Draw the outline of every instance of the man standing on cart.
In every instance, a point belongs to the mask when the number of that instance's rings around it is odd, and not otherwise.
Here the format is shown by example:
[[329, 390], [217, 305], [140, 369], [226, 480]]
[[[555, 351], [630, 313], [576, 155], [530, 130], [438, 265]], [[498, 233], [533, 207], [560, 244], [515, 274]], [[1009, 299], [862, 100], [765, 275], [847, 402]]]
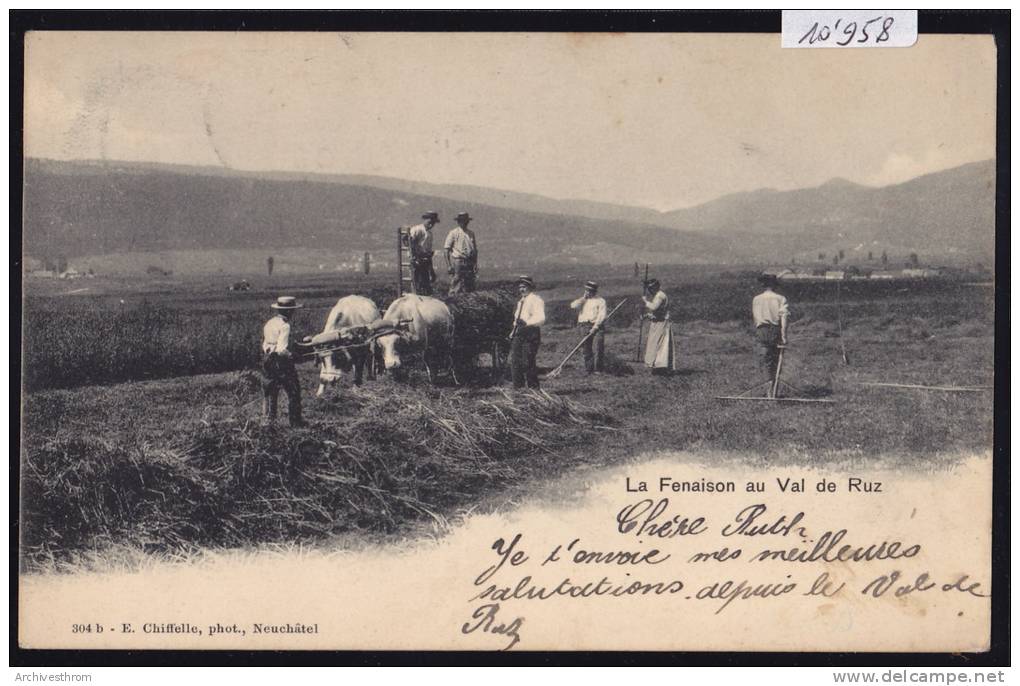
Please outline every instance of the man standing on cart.
[[455, 218], [458, 226], [449, 232], [445, 240], [444, 247], [449, 274], [453, 277], [449, 292], [451, 294], [474, 292], [476, 287], [478, 255], [475, 233], [467, 227], [473, 218], [466, 212], [460, 212]]
[[438, 212], [429, 211], [422, 214], [423, 223], [410, 228], [408, 234], [408, 244], [410, 251], [412, 274], [415, 293], [419, 295], [432, 295], [433, 291], [432, 285], [436, 278], [433, 262], [433, 244], [432, 229], [439, 221]]

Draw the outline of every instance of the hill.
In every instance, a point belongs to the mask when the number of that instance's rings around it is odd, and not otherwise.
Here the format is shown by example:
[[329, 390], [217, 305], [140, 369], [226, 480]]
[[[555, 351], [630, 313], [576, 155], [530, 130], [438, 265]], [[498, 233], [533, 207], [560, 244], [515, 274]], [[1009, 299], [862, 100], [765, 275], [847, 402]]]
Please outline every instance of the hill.
[[484, 260], [528, 263], [538, 261], [599, 263], [657, 259], [651, 261], [730, 261], [731, 239], [678, 232], [667, 227], [520, 210], [341, 181], [331, 177], [288, 178], [284, 176], [197, 170], [167, 166], [27, 160], [25, 170], [24, 252], [39, 257], [57, 250], [68, 256], [171, 251], [254, 249], [276, 250], [291, 247], [316, 248], [333, 252], [370, 252], [388, 259], [393, 250], [396, 226], [415, 222], [423, 209], [436, 208], [445, 220], [436, 230], [439, 242], [454, 225], [451, 219], [459, 209], [471, 212]]
[[994, 162], [979, 162], [876, 189], [837, 178], [819, 187], [786, 191], [766, 189], [729, 195], [695, 207], [669, 212], [584, 201], [565, 200], [472, 186], [444, 185], [368, 176], [233, 171], [224, 169], [120, 162], [70, 162], [29, 159], [25, 166], [24, 252], [31, 256], [142, 255], [165, 251], [177, 253], [177, 270], [188, 270], [187, 254], [205, 254], [197, 271], [228, 270], [238, 250], [259, 254], [290, 249], [322, 253], [321, 263], [351, 263], [364, 251], [371, 252], [376, 266], [392, 265], [395, 227], [414, 222], [424, 208], [436, 208], [444, 218], [436, 233], [439, 242], [453, 226], [453, 214], [464, 209], [474, 215], [484, 262], [509, 268], [540, 262], [573, 264], [789, 262], [792, 257], [803, 263], [844, 249], [849, 260], [887, 251], [896, 263], [914, 251], [926, 260], [987, 259], [994, 253]]
[[828, 249], [870, 249], [938, 255], [967, 254], [988, 256], [994, 253], [994, 220], [995, 164], [989, 160], [921, 176], [904, 183], [878, 188], [864, 186], [841, 179], [834, 179], [819, 187], [789, 191], [762, 190], [725, 196], [696, 207], [665, 213], [659, 222], [684, 231], [696, 231], [716, 235], [740, 236], [754, 244], [764, 237], [771, 237], [792, 248], [808, 253]]

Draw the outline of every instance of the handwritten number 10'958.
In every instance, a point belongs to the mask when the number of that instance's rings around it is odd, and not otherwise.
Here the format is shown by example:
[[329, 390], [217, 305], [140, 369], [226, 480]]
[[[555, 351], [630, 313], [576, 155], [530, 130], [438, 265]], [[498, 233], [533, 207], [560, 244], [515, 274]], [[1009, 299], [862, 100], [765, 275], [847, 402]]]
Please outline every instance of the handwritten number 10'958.
[[[841, 26], [843, 19], [838, 19], [832, 27], [815, 22], [811, 28], [799, 39], [798, 44], [806, 42], [810, 45], [815, 43], [828, 41], [831, 36], [836, 35], [835, 43], [841, 47], [850, 44], [860, 31], [857, 43], [866, 43], [873, 37], [876, 45], [888, 41], [890, 37], [889, 32], [893, 25], [895, 18], [878, 16], [860, 25], [856, 21], [851, 21]], [[880, 21], [882, 22], [879, 28], [872, 25]], [[842, 40], [839, 36], [846, 37]]]

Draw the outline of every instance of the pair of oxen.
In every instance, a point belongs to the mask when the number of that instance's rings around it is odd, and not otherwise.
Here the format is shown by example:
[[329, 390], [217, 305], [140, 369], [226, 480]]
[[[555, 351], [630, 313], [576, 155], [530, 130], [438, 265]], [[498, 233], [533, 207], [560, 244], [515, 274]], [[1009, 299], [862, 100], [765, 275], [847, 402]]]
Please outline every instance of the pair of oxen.
[[421, 354], [430, 375], [448, 359], [453, 345], [454, 319], [446, 303], [434, 298], [409, 294], [398, 298], [381, 314], [373, 301], [360, 295], [342, 297], [331, 310], [322, 333], [304, 340], [304, 345], [313, 349], [320, 365], [320, 382], [316, 396], [321, 396], [327, 387], [338, 382], [343, 373], [354, 372], [354, 384], [361, 385], [368, 364], [370, 379], [373, 375], [377, 352], [381, 353], [384, 369], [398, 373], [403, 365], [402, 356]]

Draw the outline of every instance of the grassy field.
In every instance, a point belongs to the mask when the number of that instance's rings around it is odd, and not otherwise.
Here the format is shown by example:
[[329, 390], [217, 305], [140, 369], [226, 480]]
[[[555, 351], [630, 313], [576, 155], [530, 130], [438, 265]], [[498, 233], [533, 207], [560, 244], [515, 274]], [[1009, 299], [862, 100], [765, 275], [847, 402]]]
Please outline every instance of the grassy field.
[[[298, 316], [295, 326], [308, 333], [317, 333], [329, 309], [340, 296], [353, 292], [369, 296], [383, 309], [396, 295], [390, 279], [378, 276], [311, 276], [276, 280], [252, 275], [253, 291], [228, 292], [229, 278], [87, 280], [74, 282], [40, 281], [29, 283], [24, 301], [23, 376], [26, 389], [35, 390], [242, 370], [257, 365], [261, 322], [268, 316], [267, 304], [283, 291], [296, 296], [307, 306]], [[967, 323], [977, 326], [991, 325], [992, 311], [980, 291], [956, 281], [915, 283], [893, 282], [846, 282], [838, 294], [845, 323], [869, 321], [882, 330], [904, 326], [920, 336], [932, 335], [929, 329]], [[679, 267], [657, 271], [672, 299], [673, 319], [682, 323], [744, 321], [755, 286], [752, 271], [724, 271], [705, 268]], [[831, 283], [790, 283], [785, 291], [796, 305], [794, 315], [805, 323], [836, 321], [837, 285]], [[586, 274], [561, 270], [536, 275], [547, 302], [550, 320], [555, 326], [570, 323], [572, 314], [567, 303], [578, 295]], [[616, 327], [634, 326], [639, 311], [636, 281], [623, 270], [600, 271], [604, 294], [612, 303], [629, 296], [634, 306], [622, 309], [615, 318]], [[482, 288], [505, 282], [497, 280], [481, 283]]]
[[[106, 286], [91, 296], [27, 293], [25, 357], [32, 385], [23, 402], [23, 539], [28, 567], [47, 568], [114, 544], [167, 555], [201, 546], [227, 547], [326, 540], [337, 535], [401, 535], [427, 522], [431, 527], [497, 493], [507, 493], [576, 467], [613, 464], [653, 450], [684, 450], [719, 462], [886, 466], [937, 471], [966, 453], [988, 453], [992, 434], [992, 393], [958, 394], [872, 388], [859, 381], [955, 385], [991, 385], [993, 374], [992, 289], [956, 283], [880, 284], [840, 289], [844, 341], [851, 364], [841, 362], [833, 284], [786, 289], [794, 311], [784, 377], [811, 395], [836, 400], [833, 404], [803, 405], [721, 401], [714, 396], [737, 393], [761, 380], [753, 366], [747, 311], [755, 288], [749, 272], [677, 268], [657, 272], [671, 295], [678, 333], [679, 371], [668, 377], [653, 377], [635, 362], [637, 289], [631, 273], [601, 277], [611, 305], [627, 296], [636, 306], [623, 308], [607, 334], [610, 373], [588, 377], [576, 358], [559, 378], [545, 382], [546, 395], [516, 393], [482, 380], [458, 388], [445, 378], [433, 389], [417, 374], [404, 386], [384, 377], [357, 390], [345, 384], [323, 400], [312, 399], [317, 370], [309, 364], [299, 366], [310, 428], [296, 431], [258, 426], [259, 394], [251, 367], [267, 303], [284, 288], [312, 305], [295, 324], [302, 331], [318, 329], [334, 299], [356, 289], [386, 300], [385, 282], [336, 284], [316, 276], [229, 294], [219, 281]], [[567, 304], [588, 274], [563, 271], [537, 275], [550, 313], [538, 362], [552, 368], [578, 339]]]

